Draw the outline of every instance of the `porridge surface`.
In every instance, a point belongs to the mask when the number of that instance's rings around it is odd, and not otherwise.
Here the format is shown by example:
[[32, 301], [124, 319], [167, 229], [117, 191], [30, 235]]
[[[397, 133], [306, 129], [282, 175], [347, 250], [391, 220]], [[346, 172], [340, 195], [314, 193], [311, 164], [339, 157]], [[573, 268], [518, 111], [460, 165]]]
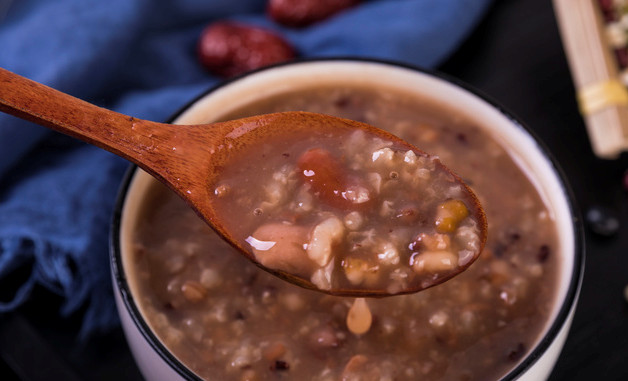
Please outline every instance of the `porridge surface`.
[[[479, 198], [488, 218], [488, 241], [478, 260], [466, 271], [441, 285], [416, 294], [379, 299], [358, 300], [331, 296], [299, 288], [265, 273], [235, 252], [174, 195], [157, 184], [144, 206], [144, 218], [136, 230], [130, 278], [137, 302], [156, 334], [179, 359], [201, 377], [209, 379], [256, 380], [306, 379], [319, 380], [496, 380], [514, 366], [532, 348], [546, 323], [553, 304], [559, 251], [554, 222], [534, 187], [505, 151], [478, 128], [435, 105], [403, 94], [363, 88], [321, 89], [269, 99], [232, 114], [226, 118], [288, 110], [299, 110], [325, 113], [361, 121], [386, 129], [431, 154], [436, 155], [467, 182]], [[367, 329], [361, 334], [347, 327], [350, 308], [358, 317], [371, 316]]]

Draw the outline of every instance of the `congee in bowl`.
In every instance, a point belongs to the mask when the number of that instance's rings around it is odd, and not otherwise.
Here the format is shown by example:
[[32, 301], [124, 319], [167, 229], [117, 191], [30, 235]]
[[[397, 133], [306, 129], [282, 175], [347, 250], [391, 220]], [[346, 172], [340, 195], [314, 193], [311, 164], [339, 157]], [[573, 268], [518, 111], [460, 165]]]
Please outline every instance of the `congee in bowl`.
[[[182, 123], [200, 123], [282, 111], [309, 111], [362, 121], [388, 131], [435, 156], [465, 180], [479, 198], [488, 219], [488, 240], [478, 260], [462, 273], [440, 285], [415, 294], [381, 298], [354, 299], [327, 295], [295, 286], [266, 273], [241, 256], [209, 228], [179, 198], [156, 181], [147, 180], [132, 209], [125, 205], [120, 234], [121, 249], [114, 263], [122, 292], [119, 307], [129, 309], [133, 323], [172, 369], [182, 377], [222, 380], [491, 380], [519, 376], [534, 366], [554, 341], [562, 341], [575, 300], [579, 267], [573, 257], [575, 236], [565, 193], [547, 160], [539, 172], [512, 146], [519, 143], [512, 136], [495, 133], [490, 120], [481, 120], [438, 97], [366, 75], [331, 75], [325, 66], [319, 81], [311, 80], [302, 85], [277, 81], [277, 86], [254, 94], [246, 93], [233, 103], [225, 92], [238, 81], [216, 90], [216, 106], [210, 107], [212, 94], [198, 101], [176, 121]], [[409, 233], [397, 228], [383, 234], [368, 222], [374, 218], [338, 208], [331, 231], [348, 241], [347, 252], [368, 247], [381, 248], [381, 258], [411, 259], [421, 248], [432, 253], [447, 253], [453, 243], [449, 236], [437, 233], [418, 235], [410, 245], [400, 245]], [[245, 176], [217, 191], [258, 194], [268, 203], [262, 208], [232, 200], [235, 219], [243, 226], [255, 226], [261, 216], [272, 211], [271, 201], [282, 204], [286, 225], [290, 227], [313, 199], [297, 174], [299, 165], [288, 165], [269, 173], [266, 187], [249, 190]], [[383, 272], [381, 263], [353, 258], [335, 265], [351, 282], [365, 282]], [[384, 200], [377, 206], [378, 218], [403, 218], [408, 200]], [[394, 190], [406, 168], [403, 158], [389, 169], [389, 176], [377, 175], [377, 187]], [[371, 65], [377, 70], [396, 70], [413, 77], [429, 75], [384, 64], [334, 61], [291, 65], [341, 65]], [[549, 195], [545, 171], [554, 177], [559, 195]], [[264, 173], [268, 164], [262, 157], [249, 165]], [[352, 150], [368, 149], [347, 139], [345, 146]], [[384, 272], [389, 277], [408, 277], [407, 273]], [[515, 134], [527, 134], [513, 123]], [[547, 375], [555, 358], [540, 374]]]

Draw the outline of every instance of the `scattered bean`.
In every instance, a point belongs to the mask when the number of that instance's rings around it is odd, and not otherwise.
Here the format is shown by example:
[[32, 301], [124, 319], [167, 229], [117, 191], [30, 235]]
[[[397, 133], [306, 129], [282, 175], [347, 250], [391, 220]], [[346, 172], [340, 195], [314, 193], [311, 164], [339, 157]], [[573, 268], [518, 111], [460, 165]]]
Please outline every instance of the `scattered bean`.
[[222, 277], [219, 272], [215, 269], [211, 268], [206, 268], [201, 271], [200, 278], [200, 283], [207, 289], [213, 289], [219, 286], [222, 282]]
[[290, 369], [290, 367], [288, 363], [284, 361], [278, 360], [276, 360], [274, 364], [271, 366], [271, 370], [281, 371], [285, 371]]
[[458, 223], [468, 216], [469, 212], [465, 204], [460, 200], [449, 200], [438, 206], [435, 224], [437, 231], [441, 233], [447, 233], [454, 232], [457, 227]]
[[550, 255], [550, 249], [548, 245], [543, 245], [539, 247], [539, 250], [537, 254], [537, 259], [539, 263], [543, 263], [546, 262]]
[[518, 343], [507, 355], [507, 359], [510, 361], [516, 361], [520, 359], [525, 353], [526, 352], [526, 348], [524, 344], [522, 343]]
[[619, 220], [615, 214], [607, 208], [600, 206], [593, 206], [586, 212], [586, 221], [591, 231], [600, 236], [610, 237], [616, 234], [619, 229]]
[[358, 377], [366, 364], [368, 363], [368, 358], [363, 355], [359, 354], [352, 356], [346, 364], [343, 370], [342, 377], [343, 381], [351, 376]]
[[437, 273], [447, 271], [455, 268], [458, 264], [458, 256], [448, 251], [426, 251], [421, 253], [413, 258], [412, 268], [417, 274], [428, 273]]
[[275, 361], [279, 359], [286, 354], [287, 350], [285, 345], [281, 342], [274, 342], [263, 349], [262, 353], [265, 359], [269, 361]]
[[186, 300], [191, 301], [189, 302], [195, 303], [200, 302], [206, 295], [207, 291], [199, 282], [193, 281], [186, 281], [181, 287], [181, 291]]
[[313, 264], [307, 255], [302, 245], [308, 233], [307, 229], [299, 226], [279, 223], [273, 223], [260, 226], [253, 234], [248, 241], [252, 247], [257, 260], [263, 265], [272, 268], [289, 272], [295, 274], [307, 274], [310, 270]]
[[445, 250], [449, 249], [451, 243], [450, 236], [443, 234], [431, 234], [420, 233], [416, 238], [411, 249], [413, 250], [417, 250], [422, 247], [430, 251]]

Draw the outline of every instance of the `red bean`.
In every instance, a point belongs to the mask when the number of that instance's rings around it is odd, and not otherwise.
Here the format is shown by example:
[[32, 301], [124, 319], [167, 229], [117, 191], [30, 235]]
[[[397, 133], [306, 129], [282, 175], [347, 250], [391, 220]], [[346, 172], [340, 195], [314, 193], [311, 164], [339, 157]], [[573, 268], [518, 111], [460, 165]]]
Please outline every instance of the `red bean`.
[[[299, 172], [303, 179], [311, 184], [314, 194], [322, 201], [333, 207], [345, 210], [354, 210], [368, 205], [373, 193], [363, 184], [357, 179], [352, 179], [349, 175], [347, 169], [343, 167], [339, 161], [329, 151], [319, 148], [315, 148], [307, 151], [299, 158], [298, 164]], [[361, 196], [368, 197], [365, 199]]]

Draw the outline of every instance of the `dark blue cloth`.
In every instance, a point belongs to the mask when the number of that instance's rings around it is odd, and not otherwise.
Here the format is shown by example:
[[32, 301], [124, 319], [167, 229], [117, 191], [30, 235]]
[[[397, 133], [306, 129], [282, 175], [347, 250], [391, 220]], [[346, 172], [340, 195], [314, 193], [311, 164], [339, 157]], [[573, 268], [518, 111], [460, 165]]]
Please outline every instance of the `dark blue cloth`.
[[[140, 0], [9, 0], [0, 3], [0, 66], [78, 97], [135, 117], [161, 121], [218, 80], [197, 64], [195, 47], [199, 34], [209, 22], [225, 19], [237, 20], [275, 29], [296, 47], [301, 57], [358, 56], [389, 59], [432, 68], [454, 51], [480, 19], [491, 0], [406, 0], [370, 1], [323, 22], [303, 29], [284, 28], [271, 22], [264, 13], [265, 0], [182, 0], [172, 1]], [[31, 276], [0, 303], [0, 312], [13, 310], [26, 301], [34, 286], [41, 285], [60, 295], [65, 300], [60, 313], [67, 315], [85, 306], [82, 334], [105, 332], [118, 323], [109, 273], [108, 242], [109, 221], [117, 188], [128, 163], [106, 152], [3, 114], [0, 118], [0, 281], [18, 269], [26, 270]]]

